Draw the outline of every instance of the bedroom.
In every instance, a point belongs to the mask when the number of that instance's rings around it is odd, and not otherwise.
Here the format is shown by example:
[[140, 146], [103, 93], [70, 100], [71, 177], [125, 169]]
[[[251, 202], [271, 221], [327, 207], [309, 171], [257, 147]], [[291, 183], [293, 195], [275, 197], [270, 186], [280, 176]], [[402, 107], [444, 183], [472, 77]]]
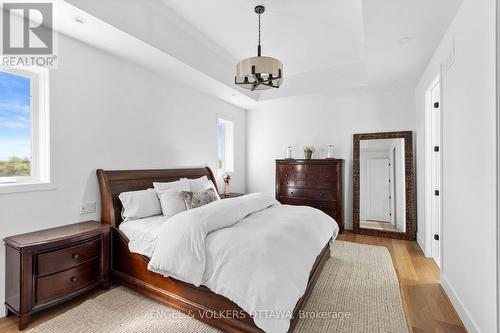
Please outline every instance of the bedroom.
[[[491, 0], [387, 1], [345, 0], [309, 2], [303, 1], [162, 1], [53, 1], [55, 65], [45, 68], [2, 66], [2, 104], [10, 87], [5, 77], [29, 77], [31, 84], [24, 94], [31, 106], [32, 118], [13, 119], [4, 103], [0, 112], [0, 160], [7, 161], [12, 155], [29, 156], [35, 180], [0, 176], [0, 239], [91, 220], [104, 221], [106, 217], [96, 170], [185, 170], [165, 181], [208, 176], [210, 172], [186, 169], [209, 167], [217, 190], [224, 196], [224, 174], [231, 174], [228, 192], [243, 194], [260, 192], [272, 198], [278, 197], [277, 161], [303, 163], [305, 146], [315, 147], [312, 159], [325, 166], [330, 155], [343, 162], [336, 211], [342, 211], [344, 230], [333, 244], [381, 246], [367, 247], [389, 261], [389, 272], [384, 277], [396, 277], [396, 302], [388, 303], [401, 313], [393, 323], [417, 331], [441, 331], [498, 332], [497, 123], [497, 3]], [[395, 237], [415, 231], [414, 241], [363, 235], [359, 215], [364, 188], [356, 189], [356, 160], [363, 160], [363, 142], [374, 141], [373, 137], [360, 138], [358, 151], [354, 135], [409, 131], [412, 148], [403, 150], [413, 165], [409, 184], [413, 184], [414, 190], [393, 200], [408, 199], [406, 221], [415, 220]], [[282, 85], [277, 89], [251, 91], [235, 84], [236, 63], [257, 54], [259, 20], [254, 8], [259, 5], [266, 7], [261, 16], [262, 55], [278, 58], [282, 65]], [[38, 312], [34, 295], [22, 312], [27, 329], [76, 331], [61, 313], [108, 293], [98, 287], [84, 294], [58, 296], [56, 308], [46, 302]], [[319, 324], [317, 331], [351, 331], [388, 318], [359, 319], [369, 311], [359, 311], [356, 318], [304, 320], [296, 325]], [[442, 157], [440, 189], [433, 187], [435, 179], [432, 98], [440, 98], [442, 119], [439, 147]], [[21, 273], [9, 260], [6, 245], [0, 248], [0, 301], [5, 302], [13, 290], [8, 277]], [[8, 317], [0, 319], [0, 331], [17, 331], [19, 310], [11, 303]], [[23, 146], [7, 134], [24, 133], [32, 143]], [[333, 281], [338, 293], [349, 281]], [[126, 290], [116, 280], [109, 292]], [[166, 331], [171, 321], [157, 320], [150, 325], [163, 325]], [[52, 236], [45, 238], [46, 249], [54, 249]], [[161, 310], [162, 299], [147, 305]], [[101, 251], [101, 257], [111, 261], [111, 252]], [[2, 17], [6, 17], [7, 4], [17, 1], [5, 1]], [[322, 268], [322, 277], [336, 255]], [[351, 286], [350, 295], [358, 295], [359, 289]], [[87, 326], [88, 330], [105, 329], [101, 326]], [[397, 208], [391, 200], [385, 210]], [[441, 212], [434, 216], [436, 201]], [[342, 311], [335, 307], [318, 311]], [[3, 65], [7, 53], [3, 42]], [[130, 318], [124, 325], [138, 323]], [[287, 160], [289, 146], [293, 160]], [[222, 321], [211, 320], [216, 327]], [[199, 320], [188, 324], [201, 325]]]

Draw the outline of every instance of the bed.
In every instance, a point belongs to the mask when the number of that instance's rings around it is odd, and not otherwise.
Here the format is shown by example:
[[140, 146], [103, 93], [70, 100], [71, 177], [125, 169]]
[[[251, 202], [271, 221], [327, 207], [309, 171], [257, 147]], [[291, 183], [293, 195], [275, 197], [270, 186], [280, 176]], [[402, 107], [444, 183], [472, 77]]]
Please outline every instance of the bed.
[[[100, 169], [97, 172], [101, 195], [102, 215], [102, 223], [112, 225], [111, 277], [113, 282], [129, 287], [147, 296], [220, 329], [227, 332], [263, 332], [256, 325], [252, 317], [234, 302], [202, 285], [198, 287], [194, 285], [170, 277], [166, 277], [148, 270], [149, 256], [132, 252], [129, 248], [129, 239], [119, 227], [122, 222], [121, 213], [122, 208], [118, 195], [123, 192], [142, 190], [152, 187], [153, 182], [169, 182], [184, 178], [192, 179], [206, 176], [216, 184], [213, 174], [209, 168], [199, 168], [144, 170], [120, 170], [108, 171]], [[290, 324], [289, 332], [293, 331], [298, 319], [298, 314], [307, 300], [317, 280], [326, 261], [330, 255], [329, 245], [327, 245], [319, 252], [310, 272], [306, 290], [296, 304]], [[220, 313], [239, 313], [237, 317], [229, 316], [206, 315]], [[157, 225], [157, 221], [152, 221], [151, 226]]]

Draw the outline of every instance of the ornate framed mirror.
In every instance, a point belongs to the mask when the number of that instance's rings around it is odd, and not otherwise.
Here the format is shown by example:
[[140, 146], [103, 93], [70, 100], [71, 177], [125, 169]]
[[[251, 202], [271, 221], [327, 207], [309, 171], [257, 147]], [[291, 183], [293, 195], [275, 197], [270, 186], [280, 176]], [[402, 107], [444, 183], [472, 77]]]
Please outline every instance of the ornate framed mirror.
[[353, 228], [355, 233], [409, 240], [416, 240], [415, 184], [412, 136], [412, 131], [355, 134], [353, 138]]

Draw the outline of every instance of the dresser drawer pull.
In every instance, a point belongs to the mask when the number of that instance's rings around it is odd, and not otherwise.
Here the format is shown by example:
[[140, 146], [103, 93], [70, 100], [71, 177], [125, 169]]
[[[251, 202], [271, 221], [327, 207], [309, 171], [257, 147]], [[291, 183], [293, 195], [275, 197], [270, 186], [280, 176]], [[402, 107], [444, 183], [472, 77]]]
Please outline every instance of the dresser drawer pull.
[[81, 256], [77, 253], [76, 253], [72, 255], [73, 260], [74, 259], [77, 259]]
[[77, 277], [73, 276], [70, 278], [71, 283], [72, 282], [77, 282]]

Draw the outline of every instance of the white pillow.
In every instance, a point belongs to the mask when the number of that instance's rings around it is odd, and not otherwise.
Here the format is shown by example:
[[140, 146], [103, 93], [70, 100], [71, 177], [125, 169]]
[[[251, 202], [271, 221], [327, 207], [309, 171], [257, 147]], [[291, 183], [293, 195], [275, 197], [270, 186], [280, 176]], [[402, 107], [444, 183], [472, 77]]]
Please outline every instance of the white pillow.
[[189, 191], [190, 189], [188, 181], [184, 178], [179, 180], [171, 182], [154, 182], [153, 185], [155, 189], [157, 192], [174, 189], [180, 192], [181, 191]]
[[179, 195], [180, 191], [173, 189], [162, 191], [157, 192], [161, 204], [161, 208], [163, 215], [167, 217], [171, 217], [181, 212], [186, 210], [186, 206], [183, 198]]
[[121, 202], [123, 207], [122, 212], [122, 217], [124, 221], [128, 221], [161, 214], [162, 212], [160, 202], [158, 198], [154, 189], [148, 189], [144, 190], [125, 192], [120, 193], [119, 198]]
[[203, 176], [203, 177], [192, 179], [182, 178], [187, 180], [189, 184], [190, 190], [192, 192], [202, 192], [207, 190], [208, 189], [212, 188], [216, 194], [217, 198], [220, 199], [220, 197], [215, 186], [211, 180], [209, 180], [207, 176]]

